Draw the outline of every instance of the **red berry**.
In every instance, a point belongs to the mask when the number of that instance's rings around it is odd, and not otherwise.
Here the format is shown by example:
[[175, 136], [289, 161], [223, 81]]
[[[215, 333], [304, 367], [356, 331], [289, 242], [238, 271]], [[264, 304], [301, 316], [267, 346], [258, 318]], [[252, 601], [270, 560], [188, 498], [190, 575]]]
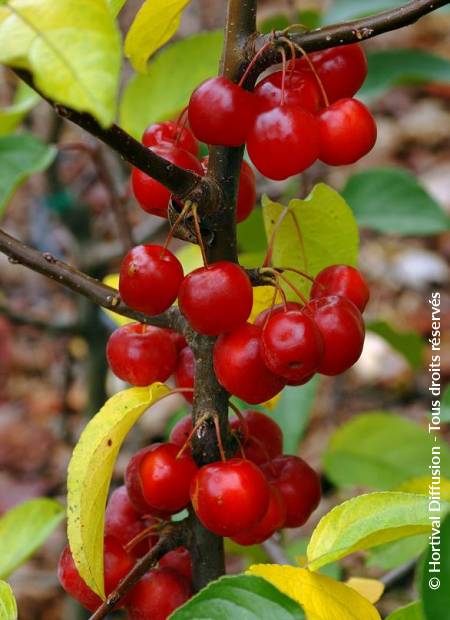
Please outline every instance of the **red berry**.
[[142, 491], [145, 500], [150, 507], [157, 510], [172, 513], [178, 512], [187, 506], [189, 502], [189, 490], [191, 482], [197, 471], [197, 466], [189, 453], [185, 452], [179, 455], [180, 448], [176, 444], [167, 443], [153, 444], [140, 461], [139, 474]]
[[358, 309], [363, 312], [369, 300], [370, 294], [369, 288], [362, 275], [356, 268], [346, 265], [333, 265], [324, 269], [316, 276], [315, 281], [311, 290], [311, 299], [316, 299], [324, 296], [335, 295], [339, 295], [348, 299], [353, 302]]
[[250, 280], [245, 271], [237, 264], [225, 261], [218, 262], [195, 270], [186, 276], [181, 285], [178, 297], [180, 310], [197, 332], [207, 335], [217, 335], [233, 329], [246, 321], [251, 312], [253, 301], [253, 292]]
[[146, 129], [142, 137], [142, 141], [145, 146], [151, 147], [166, 143], [189, 152], [193, 155], [197, 157], [199, 152], [199, 144], [192, 132], [189, 128], [173, 121], [163, 121], [163, 122], [152, 124]]
[[185, 603], [190, 597], [192, 593], [190, 586], [186, 579], [181, 575], [175, 571], [169, 568], [151, 569], [137, 584], [131, 591], [128, 599], [127, 608], [130, 620], [166, 620], [171, 614], [176, 609]]
[[270, 499], [268, 508], [263, 518], [252, 528], [233, 537], [233, 541], [241, 545], [247, 546], [261, 543], [271, 537], [275, 532], [283, 527], [286, 519], [286, 505], [282, 495], [278, 488], [273, 485], [269, 485], [270, 493]]
[[246, 142], [247, 135], [255, 114], [255, 96], [224, 77], [214, 77], [203, 82], [193, 93], [190, 100], [188, 110], [190, 126], [197, 139], [208, 144], [231, 146], [240, 146]]
[[272, 418], [259, 411], [248, 410], [242, 412], [242, 421], [238, 418], [232, 420], [231, 427], [233, 431], [240, 430], [243, 435], [243, 448], [247, 459], [258, 465], [266, 462], [282, 453], [283, 445], [283, 437], [281, 428]]
[[[256, 203], [256, 181], [254, 173], [252, 169], [244, 159], [241, 168], [236, 209], [236, 219], [237, 223], [240, 223], [249, 217]], [[205, 157], [201, 161], [205, 174], [206, 174], [208, 165], [209, 157]]]
[[106, 351], [108, 362], [115, 375], [121, 379], [135, 386], [147, 386], [157, 381], [165, 382], [174, 371], [177, 359], [176, 350], [171, 337], [166, 330], [137, 323], [131, 323], [116, 329], [109, 338]]
[[190, 583], [192, 579], [192, 564], [190, 552], [185, 547], [181, 546], [167, 553], [160, 559], [159, 564], [160, 568], [170, 568], [180, 574], [188, 580]]
[[[309, 56], [310, 61], [313, 63], [326, 92], [329, 100], [332, 103], [344, 97], [352, 97], [361, 87], [367, 75], [368, 68], [367, 61], [363, 48], [357, 43], [355, 43], [312, 53]], [[296, 61], [296, 68], [306, 71], [311, 71], [308, 62], [303, 58]]]
[[[76, 567], [69, 547], [67, 545], [60, 556], [58, 567], [58, 578], [65, 591], [78, 601], [85, 607], [91, 611], [95, 611], [103, 601], [87, 586], [80, 576]], [[134, 560], [125, 551], [118, 541], [110, 535], [104, 538], [104, 585], [106, 595], [110, 594], [118, 584], [130, 571], [134, 564]]]
[[312, 300], [304, 309], [309, 312], [316, 323], [322, 335], [324, 342], [324, 354], [317, 372], [327, 375], [337, 375], [350, 368], [359, 358], [362, 352], [365, 334], [364, 322], [358, 308], [350, 301], [344, 297], [338, 296], [329, 296]]
[[[163, 185], [137, 168], [133, 168], [131, 178], [133, 192], [138, 203], [146, 212], [160, 217], [167, 218], [167, 208], [171, 194], [169, 190]], [[190, 170], [200, 175], [203, 173], [200, 163], [192, 153], [166, 143], [151, 147], [152, 151], [161, 157], [178, 166], [187, 170]]]
[[320, 146], [319, 157], [324, 163], [335, 166], [352, 164], [368, 153], [375, 144], [377, 136], [377, 128], [373, 117], [365, 105], [355, 99], [341, 99], [321, 111], [318, 116], [319, 124]]
[[[105, 513], [105, 535], [112, 536], [124, 547], [137, 536], [151, 525], [158, 522], [156, 519], [143, 519], [140, 513], [135, 510], [129, 499], [127, 491], [125, 486], [120, 486], [112, 494], [108, 502]], [[156, 543], [157, 538], [150, 536], [143, 541], [133, 546], [129, 553], [135, 557], [140, 557], [146, 553], [152, 545]]]
[[[285, 80], [284, 103], [289, 106], [294, 107], [298, 107], [313, 113], [317, 111], [321, 102], [321, 97], [317, 80], [311, 72], [301, 71], [288, 69], [286, 73]], [[283, 71], [278, 71], [271, 74], [259, 82], [254, 91], [258, 101], [259, 110], [264, 112], [274, 108], [280, 106], [282, 102], [282, 85]]]
[[256, 318], [254, 324], [259, 327], [263, 328], [269, 317], [271, 317], [279, 313], [292, 310], [300, 310], [304, 307], [300, 304], [292, 301], [287, 301], [286, 305], [282, 304], [277, 305], [268, 308], [262, 311]]
[[218, 535], [225, 536], [234, 536], [252, 527], [262, 519], [268, 508], [270, 495], [268, 483], [260, 469], [248, 460], [236, 458], [223, 462], [217, 462], [203, 466], [192, 481], [191, 490], [191, 500], [195, 511], [199, 519], [206, 528]]
[[283, 498], [287, 509], [284, 527], [298, 527], [304, 524], [319, 504], [321, 496], [321, 488], [319, 476], [304, 460], [295, 456], [283, 455], [276, 458], [261, 467], [270, 483], [277, 487]]
[[140, 311], [153, 316], [159, 314], [169, 308], [176, 299], [183, 277], [183, 269], [179, 260], [168, 250], [158, 245], [140, 245], [130, 250], [123, 260], [120, 271], [119, 288], [120, 294], [124, 302], [135, 310]]
[[246, 323], [231, 332], [221, 335], [216, 342], [214, 349], [214, 368], [219, 383], [230, 393], [251, 404], [257, 404], [270, 399], [278, 393], [284, 386], [282, 379], [270, 371], [264, 364], [260, 351], [260, 341], [261, 329], [251, 324]]
[[184, 446], [193, 428], [191, 415], [186, 415], [178, 421], [172, 429], [169, 437], [169, 441], [174, 444], [180, 447], [180, 448]]
[[282, 180], [300, 173], [312, 165], [319, 156], [319, 138], [318, 123], [315, 117], [309, 112], [297, 107], [283, 105], [258, 115], [248, 135], [247, 147], [250, 159], [262, 175], [274, 180]]
[[173, 330], [166, 328], [161, 328], [168, 332], [174, 345], [177, 352], [179, 352], [188, 345], [187, 344], [185, 337], [181, 334]]
[[[194, 388], [195, 368], [195, 361], [193, 353], [190, 347], [185, 346], [179, 354], [178, 357], [174, 375], [176, 387], [179, 388]], [[183, 392], [183, 396], [189, 403], [193, 402], [193, 392]]]
[[302, 384], [305, 379], [317, 371], [322, 359], [324, 348], [323, 338], [313, 319], [302, 311], [293, 310], [291, 311], [278, 313], [270, 318], [262, 330], [261, 341], [261, 352], [264, 362], [270, 370], [292, 384], [297, 383]]

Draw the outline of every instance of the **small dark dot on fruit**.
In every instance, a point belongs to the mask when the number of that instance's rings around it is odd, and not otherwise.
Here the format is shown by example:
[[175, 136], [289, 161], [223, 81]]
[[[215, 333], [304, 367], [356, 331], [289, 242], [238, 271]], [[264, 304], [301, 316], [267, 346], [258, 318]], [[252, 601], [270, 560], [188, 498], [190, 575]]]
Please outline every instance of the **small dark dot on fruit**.
[[107, 444], [108, 446], [112, 446], [112, 440], [110, 439], [108, 439]]

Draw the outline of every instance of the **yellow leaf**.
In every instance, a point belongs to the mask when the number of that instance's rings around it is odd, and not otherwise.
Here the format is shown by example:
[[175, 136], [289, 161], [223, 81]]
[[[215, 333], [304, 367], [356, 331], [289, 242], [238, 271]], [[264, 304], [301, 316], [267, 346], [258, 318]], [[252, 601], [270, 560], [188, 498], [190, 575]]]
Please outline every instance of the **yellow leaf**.
[[141, 73], [146, 73], [148, 59], [173, 36], [179, 27], [182, 12], [191, 0], [146, 0], [138, 12], [129, 30], [125, 40], [125, 54], [130, 60], [135, 70]]
[[307, 620], [380, 620], [380, 615], [373, 605], [365, 598], [353, 589], [322, 574], [313, 573], [306, 569], [293, 567], [267, 564], [258, 564], [250, 567], [247, 572], [264, 578], [285, 594], [301, 604], [306, 613]]
[[[413, 478], [402, 483], [395, 488], [396, 491], [419, 494], [420, 495], [429, 495], [429, 488], [432, 482], [431, 476], [423, 476], [423, 477]], [[450, 479], [441, 476], [440, 481], [440, 494], [442, 499], [446, 501], [450, 501]]]
[[124, 390], [112, 396], [86, 426], [73, 452], [68, 471], [68, 504], [67, 508], [69, 544], [79, 573], [88, 586], [104, 599], [103, 562], [103, 548], [104, 514], [108, 491], [116, 458], [124, 439], [138, 418], [153, 404], [170, 391], [164, 384], [155, 383], [148, 387]]
[[[108, 309], [102, 308], [102, 309], [117, 325], [122, 326], [134, 322], [133, 319], [120, 315]], [[104, 284], [118, 290], [119, 282], [119, 274], [110, 274], [103, 279]]]
[[269, 411], [273, 411], [276, 407], [280, 399], [282, 392], [280, 392], [271, 399], [262, 403], [261, 402], [261, 406], [269, 410]]
[[[260, 286], [253, 289], [253, 305], [251, 313], [249, 318], [249, 322], [253, 323], [258, 315], [264, 310], [272, 306], [275, 291], [273, 286]], [[282, 300], [280, 295], [278, 292], [274, 304], [279, 304]]]
[[347, 580], [346, 585], [352, 588], [358, 592], [373, 604], [377, 603], [383, 595], [385, 587], [383, 583], [375, 579], [371, 579], [355, 577], [353, 577]]

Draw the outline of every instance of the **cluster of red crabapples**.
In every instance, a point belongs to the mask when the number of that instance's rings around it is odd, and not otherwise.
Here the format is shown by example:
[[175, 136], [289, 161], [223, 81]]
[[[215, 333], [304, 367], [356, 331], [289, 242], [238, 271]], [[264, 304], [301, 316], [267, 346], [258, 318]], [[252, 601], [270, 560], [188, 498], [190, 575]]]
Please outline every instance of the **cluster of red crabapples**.
[[[309, 301], [284, 303], [266, 310], [257, 317], [254, 323], [248, 322], [253, 303], [253, 289], [247, 272], [238, 264], [221, 261], [196, 269], [184, 277], [181, 263], [168, 249], [154, 245], [134, 247], [125, 257], [120, 270], [119, 289], [122, 300], [132, 308], [152, 316], [167, 310], [177, 297], [180, 310], [196, 333], [218, 337], [214, 346], [214, 368], [219, 383], [231, 394], [251, 404], [258, 404], [270, 399], [280, 392], [285, 385], [302, 385], [311, 379], [314, 374], [337, 375], [351, 367], [358, 359], [362, 351], [365, 333], [362, 314], [369, 297], [369, 290], [359, 271], [347, 265], [333, 265], [321, 271], [314, 280]], [[115, 375], [134, 386], [146, 386], [156, 381], [164, 382], [173, 374], [178, 390], [185, 390], [187, 400], [192, 400], [191, 394], [195, 378], [195, 364], [193, 352], [180, 334], [169, 329], [132, 323], [117, 329], [110, 337], [107, 347], [108, 361]]]
[[[280, 427], [268, 416], [260, 412], [248, 410], [231, 421], [230, 430], [241, 444], [242, 456], [209, 464], [198, 468], [191, 455], [189, 441], [193, 433], [191, 416], [183, 417], [173, 428], [167, 443], [156, 443], [140, 450], [129, 461], [125, 475], [125, 484], [114, 491], [109, 500], [105, 515], [104, 562], [104, 584], [106, 594], [110, 594], [130, 571], [137, 560], [156, 544], [161, 528], [177, 513], [191, 505], [203, 525], [218, 535], [229, 537], [242, 546], [262, 543], [280, 529], [302, 526], [318, 505], [321, 495], [320, 480], [315, 471], [301, 458], [282, 454], [283, 437]], [[153, 568], [133, 587], [120, 604], [128, 612], [130, 620], [164, 620], [192, 594], [192, 568], [190, 551], [184, 547], [179, 547], [163, 555], [157, 567]], [[77, 572], [70, 550], [66, 546], [59, 561], [59, 579], [65, 590], [92, 612], [102, 604], [100, 598], [88, 588]]]
[[[281, 180], [300, 173], [312, 165], [318, 159], [332, 166], [352, 164], [369, 152], [375, 144], [377, 133], [375, 121], [366, 106], [354, 97], [367, 76], [367, 61], [362, 47], [357, 43], [310, 54], [300, 59], [292, 60], [282, 69], [269, 74], [258, 82], [252, 93], [223, 77], [211, 78], [200, 85], [191, 96], [188, 108], [189, 129], [184, 123], [168, 121], [152, 125], [144, 132], [142, 143], [172, 163], [201, 175], [207, 172], [208, 156], [199, 161], [199, 140], [208, 145], [239, 146], [246, 143], [250, 160], [260, 173], [273, 180]], [[132, 173], [132, 188], [138, 203], [148, 213], [167, 218], [170, 191], [135, 167]], [[244, 221], [252, 211], [256, 200], [255, 178], [251, 167], [244, 161], [241, 169], [236, 210], [237, 223]]]
[[311, 166], [318, 159], [333, 166], [352, 164], [369, 152], [375, 144], [377, 132], [375, 121], [365, 105], [353, 97], [362, 85], [367, 74], [367, 61], [362, 48], [358, 43], [318, 52], [284, 63], [283, 70], [275, 71], [258, 82], [253, 92], [245, 90], [239, 85], [223, 77], [212, 78], [200, 85], [191, 96], [188, 111], [190, 125], [195, 137], [209, 145], [239, 146], [246, 143], [250, 160], [264, 176], [274, 180], [281, 180], [300, 173]]
[[[189, 128], [173, 121], [166, 121], [148, 126], [142, 137], [143, 144], [159, 155], [172, 163], [201, 175], [206, 174], [208, 166], [208, 156], [198, 160], [199, 150], [199, 143]], [[132, 188], [136, 199], [143, 210], [153, 215], [168, 218], [168, 206], [171, 194], [167, 188], [138, 169], [134, 167], [131, 178]], [[251, 167], [244, 160], [241, 169], [236, 209], [236, 218], [238, 223], [242, 222], [249, 216], [253, 209], [256, 201], [256, 193], [255, 176]]]

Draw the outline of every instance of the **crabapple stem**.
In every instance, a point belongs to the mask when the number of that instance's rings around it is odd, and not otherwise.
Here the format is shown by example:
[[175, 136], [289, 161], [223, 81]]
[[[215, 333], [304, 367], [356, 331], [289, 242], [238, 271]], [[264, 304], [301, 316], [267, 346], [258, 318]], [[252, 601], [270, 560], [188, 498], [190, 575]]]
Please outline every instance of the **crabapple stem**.
[[214, 414], [214, 425], [216, 430], [217, 440], [219, 448], [219, 451], [222, 462], [226, 462], [226, 457], [222, 439], [220, 425], [220, 421], [218, 416]]
[[200, 247], [202, 255], [204, 266], [208, 268], [208, 261], [204, 244], [202, 236], [201, 231], [198, 214], [198, 208], [196, 204], [192, 204], [192, 212], [194, 221], [194, 225], [198, 243]]
[[326, 107], [329, 107], [330, 104], [328, 96], [323, 83], [314, 65], [309, 56], [303, 48], [298, 44], [286, 38], [281, 39], [290, 45], [292, 45], [302, 54], [308, 64], [317, 82], [322, 95], [323, 101]]
[[100, 620], [106, 617], [109, 612], [111, 612], [116, 605], [130, 590], [147, 571], [158, 562], [160, 558], [168, 552], [186, 543], [188, 536], [188, 531], [186, 527], [186, 523], [183, 521], [176, 524], [170, 523], [161, 535], [159, 541], [141, 558], [136, 563], [132, 569], [128, 574], [111, 593], [98, 609], [91, 615], [89, 620]]

